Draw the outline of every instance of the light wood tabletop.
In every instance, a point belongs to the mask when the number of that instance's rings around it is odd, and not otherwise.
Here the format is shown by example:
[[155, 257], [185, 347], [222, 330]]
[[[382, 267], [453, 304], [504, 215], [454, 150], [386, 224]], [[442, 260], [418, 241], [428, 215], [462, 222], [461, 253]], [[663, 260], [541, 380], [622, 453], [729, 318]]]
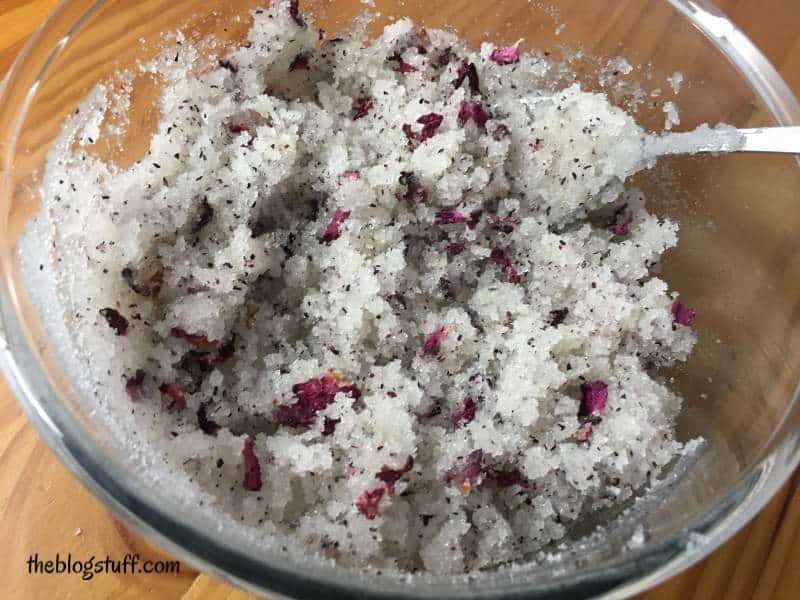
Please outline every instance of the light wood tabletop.
[[[167, 555], [118, 522], [101, 503], [85, 490], [39, 439], [18, 408], [6, 384], [0, 378], [0, 542], [3, 548], [0, 572], [5, 598], [134, 598], [237, 599], [250, 597], [182, 564], [179, 574], [100, 574], [87, 581], [74, 574], [50, 575], [28, 573], [28, 558], [37, 553], [42, 560], [69, 553], [82, 560], [90, 557], [120, 559], [129, 553], [138, 553], [142, 560], [170, 559]], [[789, 600], [800, 596], [800, 476], [799, 472], [748, 526], [705, 560], [641, 597], [650, 600], [682, 599]], [[796, 92], [800, 93], [800, 10], [797, 0], [717, 0], [717, 4], [756, 42]], [[7, 70], [28, 36], [56, 4], [58, 0], [0, 0], [0, 76]]]

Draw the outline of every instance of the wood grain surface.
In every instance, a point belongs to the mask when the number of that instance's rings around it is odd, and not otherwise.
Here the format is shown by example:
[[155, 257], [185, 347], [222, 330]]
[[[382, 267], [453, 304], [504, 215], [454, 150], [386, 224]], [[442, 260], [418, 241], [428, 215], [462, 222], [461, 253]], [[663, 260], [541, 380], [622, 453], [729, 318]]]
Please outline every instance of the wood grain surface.
[[[120, 559], [128, 553], [138, 553], [144, 561], [170, 558], [116, 521], [103, 505], [86, 491], [45, 447], [19, 410], [4, 382], [0, 379], [0, 545], [0, 580], [5, 598], [169, 598], [231, 600], [250, 597], [182, 564], [179, 574], [100, 574], [85, 582], [77, 575], [28, 574], [27, 558], [35, 553], [43, 560], [70, 553], [80, 559], [94, 557]], [[724, 599], [790, 600], [800, 597], [800, 482], [799, 472], [754, 520], [737, 535], [700, 564], [641, 596], [649, 600]], [[716, 3], [756, 42], [796, 92], [800, 92], [800, 7], [797, 0], [720, 0]], [[0, 0], [0, 75], [6, 72], [27, 37], [56, 4], [57, 0]]]

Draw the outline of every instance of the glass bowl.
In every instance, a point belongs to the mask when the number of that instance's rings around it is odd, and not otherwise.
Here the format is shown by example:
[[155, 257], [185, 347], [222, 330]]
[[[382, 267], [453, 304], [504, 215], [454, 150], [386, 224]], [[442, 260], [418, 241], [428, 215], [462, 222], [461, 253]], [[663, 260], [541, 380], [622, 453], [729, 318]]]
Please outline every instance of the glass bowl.
[[[241, 40], [257, 0], [140, 0], [136, 2], [74, 0], [63, 2], [25, 46], [0, 89], [0, 144], [3, 168], [0, 213], [0, 266], [2, 270], [0, 363], [18, 401], [47, 444], [76, 475], [123, 520], [172, 553], [203, 570], [256, 593], [276, 593], [292, 597], [435, 598], [574, 598], [603, 594], [621, 598], [652, 586], [702, 558], [746, 523], [783, 483], [800, 459], [800, 404], [795, 400], [800, 362], [796, 255], [800, 249], [800, 170], [791, 156], [742, 155], [670, 158], [632, 182], [647, 191], [651, 207], [680, 219], [681, 243], [664, 259], [663, 277], [700, 311], [697, 323], [700, 341], [688, 364], [668, 374], [686, 402], [677, 427], [681, 440], [700, 435], [706, 440], [691, 464], [676, 465], [655, 496], [560, 562], [470, 576], [405, 578], [355, 572], [271, 553], [209, 521], [131, 462], [121, 446], [93, 415], [63, 363], [64, 347], [44, 324], [46, 315], [33, 304], [39, 285], [24, 278], [15, 244], [39, 204], [39, 184], [46, 154], [62, 123], [97, 82], [110, 79], [115, 71], [154, 56], [166, 43], [162, 34], [180, 27], [192, 39], [215, 33], [223, 46]], [[663, 101], [675, 100], [680, 107], [681, 129], [722, 121], [738, 126], [800, 125], [800, 105], [767, 60], [725, 16], [706, 0], [643, 0], [638, 3], [507, 0], [485, 3], [456, 0], [375, 1], [381, 27], [390, 16], [410, 16], [427, 27], [449, 27], [476, 44], [487, 39], [505, 45], [524, 37], [524, 46], [569, 57], [585, 88], [602, 87], [597, 68], [620, 53], [635, 67], [628, 79], [640, 81], [647, 94], [636, 117], [649, 130], [663, 127]], [[135, 96], [130, 133], [119, 161], [135, 159], [144, 148], [154, 113], [151, 93]], [[352, 1], [304, 2], [303, 9], [331, 34], [364, 6]], [[677, 70], [686, 78], [676, 98], [666, 79]], [[628, 543], [636, 530], [644, 532], [644, 544]], [[615, 98], [622, 103], [632, 88], [622, 87]]]

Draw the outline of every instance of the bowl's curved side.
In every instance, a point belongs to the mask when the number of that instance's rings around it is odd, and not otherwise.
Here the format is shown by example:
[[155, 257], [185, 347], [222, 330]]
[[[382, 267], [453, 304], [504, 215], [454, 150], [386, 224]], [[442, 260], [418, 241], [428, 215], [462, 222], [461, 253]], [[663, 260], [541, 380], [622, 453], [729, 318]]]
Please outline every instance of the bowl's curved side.
[[[34, 342], [19, 317], [17, 293], [11, 274], [13, 257], [5, 245], [0, 252], [0, 270], [4, 278], [0, 287], [0, 367], [27, 417], [60, 460], [101, 500], [125, 522], [188, 563], [257, 594], [267, 591], [293, 597], [438, 598], [518, 598], [580, 597], [599, 593], [618, 599], [640, 592], [698, 561], [730, 537], [758, 512], [800, 462], [800, 409], [796, 397], [758, 467], [744, 477], [721, 505], [701, 517], [688, 531], [678, 532], [665, 542], [636, 548], [620, 563], [589, 570], [573, 581], [556, 580], [532, 592], [525, 581], [498, 588], [447, 589], [446, 585], [412, 589], [399, 583], [379, 586], [368, 580], [342, 578], [340, 570], [321, 568], [317, 571], [302, 571], [279, 559], [267, 562], [256, 559], [185, 518], [177, 518], [171, 508], [146, 496], [105, 457], [103, 449], [81, 431], [79, 422], [55, 399], [58, 395], [39, 366]], [[28, 105], [43, 73], [72, 36], [104, 0], [63, 2], [27, 43], [0, 89], [0, 151], [3, 169], [0, 193], [0, 231], [6, 226], [10, 178], [13, 172], [16, 139]], [[786, 84], [752, 42], [709, 2], [694, 0], [668, 0], [705, 34], [738, 67], [781, 124], [800, 124], [800, 106]], [[701, 545], [689, 544], [692, 530], [707, 537]]]

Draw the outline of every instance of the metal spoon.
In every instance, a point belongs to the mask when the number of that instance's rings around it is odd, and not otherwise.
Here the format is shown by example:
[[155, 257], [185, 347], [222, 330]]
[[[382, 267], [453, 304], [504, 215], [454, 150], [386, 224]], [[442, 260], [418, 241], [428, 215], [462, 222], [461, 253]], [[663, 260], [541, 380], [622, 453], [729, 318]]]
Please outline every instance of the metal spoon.
[[739, 129], [723, 125], [713, 128], [703, 125], [690, 132], [661, 134], [646, 136], [644, 144], [646, 157], [652, 159], [665, 155], [704, 153], [739, 152], [760, 152], [800, 154], [800, 127], [778, 127]]

